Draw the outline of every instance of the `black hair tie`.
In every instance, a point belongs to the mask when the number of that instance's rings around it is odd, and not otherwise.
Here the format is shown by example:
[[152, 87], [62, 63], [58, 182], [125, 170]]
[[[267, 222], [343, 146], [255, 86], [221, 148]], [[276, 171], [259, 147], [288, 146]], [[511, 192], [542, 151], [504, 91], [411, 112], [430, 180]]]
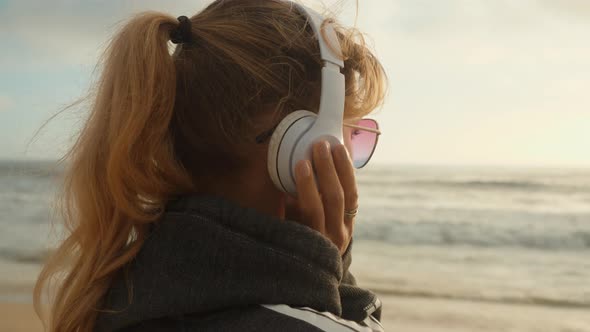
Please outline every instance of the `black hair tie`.
[[178, 16], [179, 25], [170, 32], [170, 38], [172, 43], [177, 44], [188, 43], [192, 42], [192, 35], [191, 22], [189, 18], [185, 16]]

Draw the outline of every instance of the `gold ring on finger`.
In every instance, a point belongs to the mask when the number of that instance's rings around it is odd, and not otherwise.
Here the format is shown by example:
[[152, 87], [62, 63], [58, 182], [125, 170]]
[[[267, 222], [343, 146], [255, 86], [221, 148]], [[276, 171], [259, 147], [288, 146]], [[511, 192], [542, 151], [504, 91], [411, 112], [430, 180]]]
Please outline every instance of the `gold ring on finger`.
[[357, 215], [358, 209], [358, 207], [352, 210], [344, 210], [344, 214], [346, 216], [344, 217], [353, 218]]

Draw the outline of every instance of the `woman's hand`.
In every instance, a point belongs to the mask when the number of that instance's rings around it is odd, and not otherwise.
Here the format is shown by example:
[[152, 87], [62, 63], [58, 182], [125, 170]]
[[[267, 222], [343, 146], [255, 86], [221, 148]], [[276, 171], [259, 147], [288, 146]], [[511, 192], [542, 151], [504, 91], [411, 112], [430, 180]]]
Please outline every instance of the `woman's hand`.
[[352, 237], [354, 221], [354, 217], [345, 216], [344, 211], [351, 211], [357, 208], [358, 196], [353, 166], [345, 146], [340, 144], [330, 149], [330, 145], [324, 140], [313, 145], [313, 163], [318, 184], [314, 180], [314, 174], [309, 160], [302, 160], [296, 166], [296, 181], [298, 196], [296, 200], [297, 206], [298, 221], [316, 230], [332, 241], [339, 249], [342, 255], [348, 246]]

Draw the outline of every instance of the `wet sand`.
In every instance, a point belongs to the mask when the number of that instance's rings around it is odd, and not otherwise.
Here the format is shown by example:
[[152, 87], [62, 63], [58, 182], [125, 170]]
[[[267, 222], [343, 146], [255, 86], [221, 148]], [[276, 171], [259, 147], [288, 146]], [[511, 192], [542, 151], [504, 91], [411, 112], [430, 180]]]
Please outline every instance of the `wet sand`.
[[441, 331], [453, 331], [457, 332], [476, 331], [564, 332], [590, 332], [590, 308], [571, 308], [531, 305], [478, 302], [448, 299], [440, 299], [385, 296], [381, 295], [384, 307], [384, 313], [382, 321], [386, 331], [430, 332]]

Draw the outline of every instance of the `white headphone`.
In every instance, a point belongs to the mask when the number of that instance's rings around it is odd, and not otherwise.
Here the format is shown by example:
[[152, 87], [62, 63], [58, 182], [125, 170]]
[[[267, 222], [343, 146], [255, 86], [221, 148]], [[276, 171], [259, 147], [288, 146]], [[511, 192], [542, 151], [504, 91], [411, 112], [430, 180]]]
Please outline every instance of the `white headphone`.
[[344, 68], [344, 64], [340, 56], [341, 51], [339, 41], [332, 25], [328, 22], [322, 27], [323, 17], [316, 12], [297, 3], [293, 3], [301, 13], [308, 17], [308, 21], [318, 38], [320, 50], [320, 54], [323, 64], [321, 71], [321, 93], [318, 114], [305, 110], [298, 110], [291, 113], [282, 120], [276, 128], [269, 143], [268, 160], [268, 171], [273, 182], [278, 189], [296, 196], [295, 167], [298, 161], [305, 159], [311, 160], [313, 143], [322, 140], [328, 141], [332, 146], [343, 143], [343, 135], [342, 131], [345, 95], [345, 79], [340, 70]]

